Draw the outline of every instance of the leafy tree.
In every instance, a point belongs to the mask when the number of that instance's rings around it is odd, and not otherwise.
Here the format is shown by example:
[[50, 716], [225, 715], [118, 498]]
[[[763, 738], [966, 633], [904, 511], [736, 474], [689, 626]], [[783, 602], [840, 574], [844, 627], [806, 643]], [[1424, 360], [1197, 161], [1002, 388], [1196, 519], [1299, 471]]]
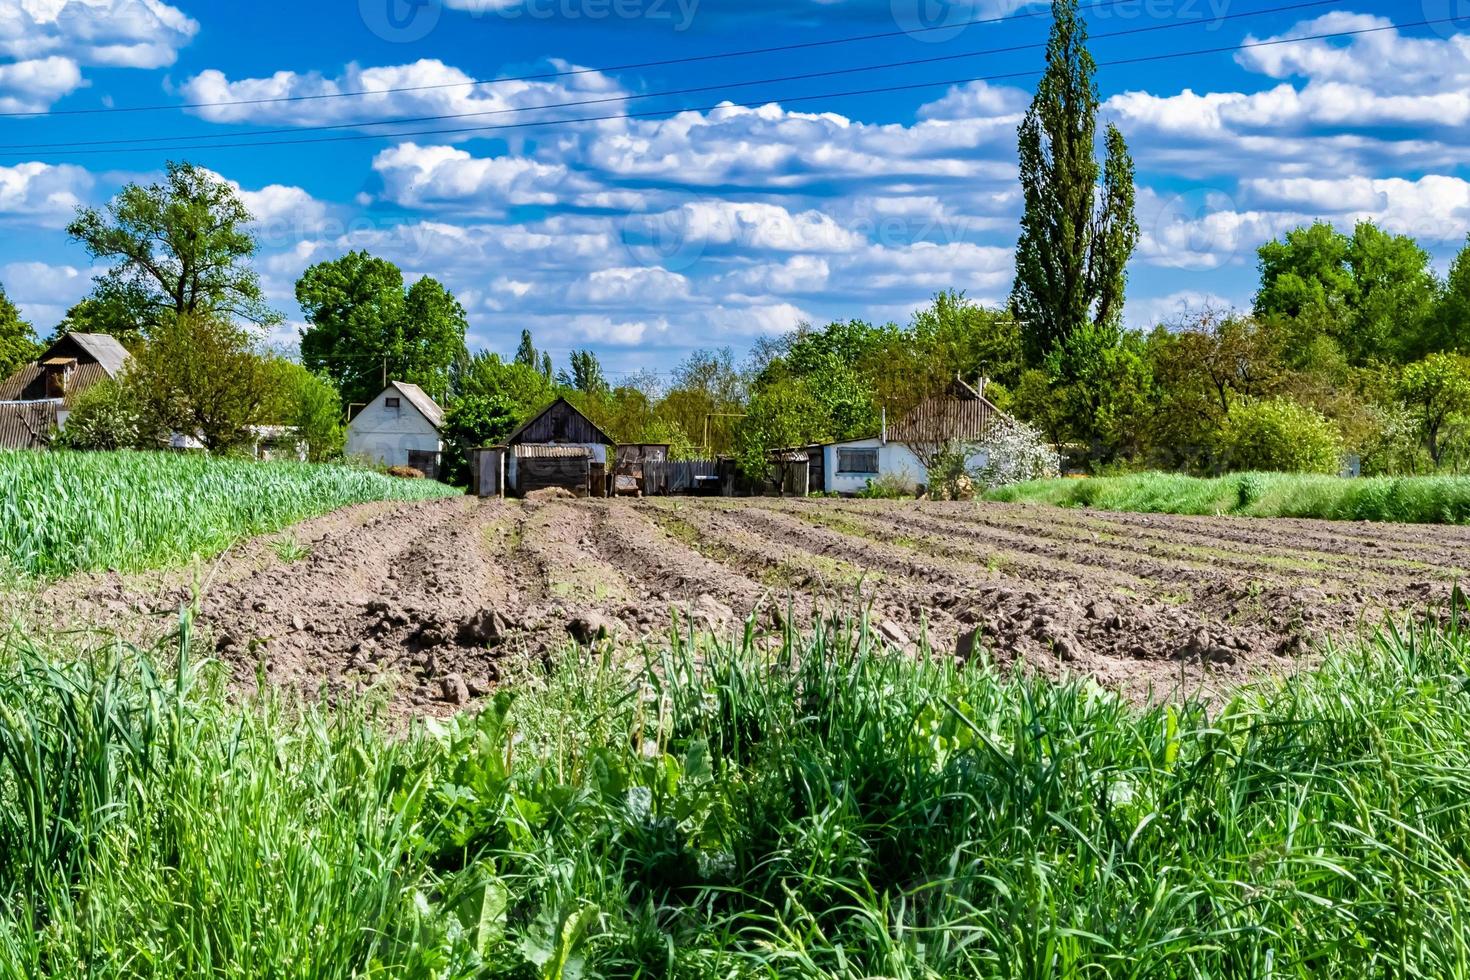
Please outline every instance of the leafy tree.
[[297, 299], [311, 324], [301, 335], [302, 362], [309, 370], [329, 376], [349, 403], [365, 403], [382, 391], [385, 369], [390, 379], [418, 384], [437, 398], [447, 397], [451, 368], [463, 357], [466, 323], [463, 309], [440, 283], [426, 276], [405, 292], [401, 270], [391, 262], [358, 250], [335, 260], [312, 265], [295, 286]]
[[1470, 357], [1446, 353], [1436, 353], [1405, 367], [1398, 389], [1400, 395], [1413, 412], [1425, 447], [1435, 468], [1441, 465], [1445, 449], [1442, 437], [1447, 426], [1459, 417], [1470, 415]]
[[1018, 134], [1020, 174], [1024, 204], [1011, 307], [1021, 324], [1028, 360], [1035, 365], [1090, 323], [1102, 337], [1117, 333], [1123, 312], [1127, 262], [1140, 234], [1134, 215], [1133, 165], [1123, 135], [1111, 124], [1104, 137], [1105, 161], [1100, 169], [1096, 157], [1096, 118], [1099, 104], [1094, 62], [1086, 46], [1086, 26], [1077, 13], [1077, 0], [1054, 0], [1046, 70]]
[[248, 264], [258, 245], [246, 227], [254, 220], [233, 187], [209, 171], [191, 164], [170, 162], [163, 182], [148, 185], [128, 184], [104, 209], [80, 208], [67, 230], [70, 236], [84, 245], [91, 258], [116, 264], [97, 280], [99, 293], [136, 296], [145, 304], [149, 322], [177, 323], [177, 315], [235, 316], [257, 323], [279, 322], [280, 315], [267, 308], [257, 275]]
[[22, 318], [19, 311], [0, 285], [0, 382], [36, 359], [42, 349], [37, 343], [30, 323]]
[[1227, 415], [1220, 432], [1221, 453], [1233, 470], [1247, 470], [1335, 474], [1340, 471], [1343, 448], [1341, 435], [1333, 424], [1319, 412], [1288, 399], [1278, 398], [1236, 402]]
[[750, 478], [760, 480], [768, 477], [770, 469], [769, 457], [772, 450], [823, 442], [833, 437], [822, 401], [812, 382], [804, 377], [786, 377], [767, 385], [752, 397], [745, 417], [741, 419], [735, 433], [735, 458], [742, 471]]
[[[732, 351], [728, 347], [716, 350], [696, 350], [674, 370], [671, 387], [664, 393], [657, 406], [658, 416], [668, 428], [673, 453], [696, 456], [695, 449], [700, 453], [719, 454], [732, 452], [738, 419], [734, 417], [744, 412], [747, 385], [744, 377], [736, 370]], [[710, 445], [703, 446], [707, 421]]]
[[152, 429], [184, 433], [198, 438], [212, 454], [226, 453], [246, 441], [249, 426], [262, 423], [280, 399], [280, 376], [272, 371], [257, 335], [216, 314], [195, 314], [166, 318], [155, 326], [150, 342], [136, 355], [128, 372], [129, 380], [143, 402]]
[[1441, 296], [1435, 309], [1429, 347], [1438, 351], [1450, 351], [1470, 355], [1470, 242], [1464, 247], [1453, 261]]
[[[477, 393], [460, 398], [446, 411], [443, 432], [445, 447], [442, 480], [452, 485], [466, 485], [470, 479], [470, 452], [476, 448], [502, 443], [523, 419], [519, 405], [503, 396]], [[513, 367], [525, 367], [518, 364]]]
[[570, 356], [571, 373], [564, 372], [558, 377], [558, 382], [562, 387], [571, 388], [585, 394], [601, 394], [610, 390], [599, 360], [592, 350], [573, 350]]
[[551, 402], [555, 396], [554, 388], [536, 367], [520, 361], [506, 363], [496, 354], [482, 351], [469, 358], [459, 380], [459, 398], [495, 399], [511, 407], [520, 422]]
[[142, 347], [153, 323], [157, 320], [157, 311], [152, 308], [145, 292], [134, 283], [120, 286], [105, 284], [69, 308], [48, 341], [53, 342], [70, 333], [104, 334], [112, 336], [131, 352], [136, 352]]
[[522, 330], [520, 342], [513, 362], [531, 368], [539, 368], [539, 357], [534, 345], [532, 335], [529, 330]]
[[405, 319], [401, 335], [401, 360], [390, 359], [390, 369], [397, 368], [402, 379], [417, 384], [441, 400], [447, 399], [450, 366], [465, 352], [465, 339], [468, 328], [466, 313], [461, 304], [441, 283], [429, 276], [415, 282], [408, 290], [405, 299]]
[[345, 444], [345, 431], [340, 393], [328, 378], [311, 372], [301, 365], [278, 357], [267, 358], [267, 388], [273, 400], [262, 412], [263, 422], [292, 427], [306, 446], [307, 458], [313, 462], [324, 462], [340, 456]]
[[[1389, 234], [1367, 221], [1359, 223], [1351, 236], [1342, 234], [1324, 221], [1288, 232], [1282, 240], [1269, 242], [1258, 248], [1261, 285], [1254, 304], [1258, 317], [1282, 316], [1304, 320], [1335, 341], [1353, 366], [1375, 360], [1402, 361], [1427, 349], [1438, 286], [1430, 269], [1428, 253], [1409, 236]], [[1304, 352], [1311, 344], [1310, 331], [1300, 332], [1295, 347]]]

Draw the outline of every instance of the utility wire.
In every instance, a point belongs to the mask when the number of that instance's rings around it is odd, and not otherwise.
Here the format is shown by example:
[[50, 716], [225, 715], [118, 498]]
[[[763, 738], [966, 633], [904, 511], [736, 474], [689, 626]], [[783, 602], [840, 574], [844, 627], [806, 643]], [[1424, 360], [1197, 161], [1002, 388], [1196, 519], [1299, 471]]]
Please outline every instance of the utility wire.
[[[181, 150], [205, 150], [341, 143], [435, 135], [462, 135], [597, 122], [665, 117], [676, 112], [712, 112], [724, 109], [751, 109], [774, 102], [790, 103], [902, 92], [974, 83], [1010, 80], [1041, 75], [1045, 71], [1037, 69], [1024, 71], [796, 96], [774, 96], [750, 102], [734, 103], [727, 100], [712, 105], [684, 107], [636, 113], [623, 113], [479, 126], [383, 133], [369, 133], [293, 139], [152, 146], [53, 150], [47, 156], [68, 156], [139, 152], [167, 152]], [[1368, 35], [1388, 31], [1456, 22], [1461, 18], [1445, 17], [1367, 28], [1300, 36], [1097, 62], [1097, 68], [1151, 63], [1311, 41]], [[3, 150], [0, 155], [13, 157], [19, 151]]]
[[[539, 81], [593, 74], [627, 71], [818, 48], [859, 42], [925, 34], [938, 31], [957, 31], [973, 26], [992, 25], [1050, 16], [1050, 11], [1044, 9], [995, 17], [978, 18], [960, 22], [788, 44], [601, 67], [580, 68], [500, 78], [343, 92], [220, 101], [56, 110], [37, 112], [16, 111], [0, 112], [0, 117], [40, 117], [148, 112], [314, 101], [479, 86], [509, 82]], [[1100, 0], [1078, 6], [1080, 11], [1097, 10], [1124, 4], [1135, 4], [1138, 0]]]
[[[0, 152], [62, 149], [168, 143], [195, 140], [228, 140], [293, 133], [333, 131], [472, 118], [615, 103], [622, 103], [732, 89], [904, 68], [1045, 48], [1048, 42], [1029, 42], [1022, 44], [916, 59], [751, 80], [715, 83], [678, 89], [529, 106], [521, 106], [469, 112], [260, 129], [227, 133], [209, 133], [178, 136], [156, 136], [46, 143], [0, 144]], [[1341, 0], [1305, 0], [1293, 4], [1223, 15], [1210, 23], [1338, 4]], [[1092, 35], [1090, 40], [1105, 40], [1202, 25], [1203, 21], [1176, 21]]]

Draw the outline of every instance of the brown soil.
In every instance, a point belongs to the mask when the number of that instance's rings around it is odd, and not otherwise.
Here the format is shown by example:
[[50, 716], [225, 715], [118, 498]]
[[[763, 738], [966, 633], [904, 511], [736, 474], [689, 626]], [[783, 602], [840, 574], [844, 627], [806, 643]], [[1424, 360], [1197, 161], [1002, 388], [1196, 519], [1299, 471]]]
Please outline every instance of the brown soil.
[[570, 641], [610, 634], [637, 641], [694, 624], [733, 633], [749, 617], [761, 632], [826, 614], [868, 613], [875, 629], [897, 645], [1017, 663], [1051, 674], [1084, 674], [1141, 698], [1186, 689], [1209, 696], [1259, 673], [1289, 671], [1322, 637], [1346, 635], [1389, 614], [1443, 606], [1470, 561], [1470, 529], [1080, 512], [1030, 506], [820, 500], [576, 500], [546, 494], [523, 503], [465, 499], [352, 508], [294, 527], [287, 547], [279, 535], [247, 543], [204, 567], [132, 577], [90, 576], [67, 580], [30, 599], [31, 612], [58, 627], [96, 626], [155, 637], [197, 593], [204, 625], [241, 685], [264, 681], [327, 696], [370, 687], [386, 689], [400, 712], [449, 712], [490, 692], [504, 675], [541, 664]]

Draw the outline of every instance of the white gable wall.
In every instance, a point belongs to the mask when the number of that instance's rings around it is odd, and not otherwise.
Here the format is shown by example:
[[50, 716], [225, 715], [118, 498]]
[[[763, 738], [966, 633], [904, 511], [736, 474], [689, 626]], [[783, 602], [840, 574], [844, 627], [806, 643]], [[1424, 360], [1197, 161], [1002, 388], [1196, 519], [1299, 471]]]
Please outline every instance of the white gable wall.
[[[378, 396], [358, 414], [348, 426], [346, 451], [349, 456], [360, 457], [386, 466], [408, 466], [410, 451], [436, 453], [442, 452], [442, 442], [439, 431], [397, 390], [391, 388]], [[387, 402], [391, 398], [399, 399], [399, 408], [389, 408]]]
[[[895, 476], [915, 484], [927, 485], [929, 481], [927, 470], [914, 453], [905, 445], [892, 442], [885, 443], [879, 438], [875, 437], [829, 445], [823, 448], [824, 457], [825, 491], [849, 495], [865, 490], [869, 481], [881, 476]], [[839, 450], [878, 450], [878, 473], [839, 473]], [[985, 453], [977, 453], [967, 461], [967, 466], [972, 469], [984, 466], [988, 460]]]

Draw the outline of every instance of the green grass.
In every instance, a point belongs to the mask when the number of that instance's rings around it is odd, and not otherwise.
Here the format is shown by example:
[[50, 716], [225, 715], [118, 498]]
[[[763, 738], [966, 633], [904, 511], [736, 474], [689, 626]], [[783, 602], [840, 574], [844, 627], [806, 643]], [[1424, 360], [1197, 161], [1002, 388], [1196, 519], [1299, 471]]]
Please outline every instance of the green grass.
[[162, 566], [221, 551], [240, 537], [273, 532], [293, 523], [348, 505], [365, 501], [423, 499], [457, 492], [432, 481], [395, 480], [364, 469], [279, 462], [263, 463], [167, 453], [55, 453], [0, 451], [0, 573], [50, 578], [82, 571], [113, 569], [128, 571]]
[[990, 492], [986, 499], [1003, 502], [1033, 502], [1069, 507], [1087, 507], [1106, 510], [1196, 515], [1232, 514], [1259, 517], [1287, 517], [1436, 524], [1470, 524], [1470, 477], [1451, 476], [1348, 479], [1327, 476], [1260, 473], [1247, 473], [1208, 479], [1159, 472], [1116, 477], [1039, 481]]
[[502, 694], [485, 713], [392, 736], [359, 704], [328, 711], [265, 699], [232, 703], [190, 662], [187, 619], [176, 642], [150, 654], [115, 646], [79, 655], [15, 635], [0, 659], [0, 976], [179, 977], [1114, 977], [1470, 977], [1470, 627], [1396, 629], [1330, 655], [1316, 672], [1243, 691], [1227, 704], [1135, 708], [1085, 682], [1047, 683], [972, 664], [889, 656], [858, 634], [828, 627], [764, 655], [752, 643], [672, 645], [632, 677], [619, 660], [570, 655], [547, 681]]

